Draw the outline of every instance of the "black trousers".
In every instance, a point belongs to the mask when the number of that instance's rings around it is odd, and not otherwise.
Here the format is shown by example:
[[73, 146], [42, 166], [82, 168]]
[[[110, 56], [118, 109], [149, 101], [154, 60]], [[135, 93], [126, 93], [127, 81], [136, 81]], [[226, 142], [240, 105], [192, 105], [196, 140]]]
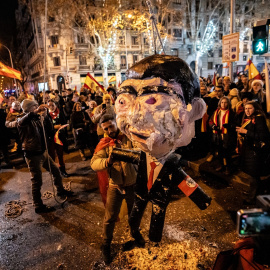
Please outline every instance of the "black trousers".
[[149, 191], [144, 189], [144, 192], [135, 193], [135, 199], [131, 214], [129, 219], [129, 223], [131, 228], [131, 232], [134, 232], [138, 230], [146, 207], [149, 200], [152, 204], [152, 212], [149, 233], [149, 239], [154, 242], [161, 242], [162, 236], [164, 226], [166, 211], [168, 204], [170, 200], [170, 194], [171, 194], [169, 186], [168, 186], [159, 179], [154, 182], [153, 188]]

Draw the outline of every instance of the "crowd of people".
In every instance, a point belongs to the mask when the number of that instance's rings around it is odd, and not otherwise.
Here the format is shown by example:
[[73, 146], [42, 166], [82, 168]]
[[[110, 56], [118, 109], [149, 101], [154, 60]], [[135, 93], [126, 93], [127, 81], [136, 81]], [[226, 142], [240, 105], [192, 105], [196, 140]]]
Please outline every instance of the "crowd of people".
[[[67, 89], [61, 93], [57, 90], [47, 91], [36, 96], [29, 93], [26, 88], [18, 98], [11, 96], [3, 101], [0, 105], [0, 150], [7, 165], [11, 164], [10, 157], [11, 152], [23, 153], [31, 175], [33, 199], [36, 213], [43, 213], [55, 210], [43, 204], [40, 192], [42, 181], [41, 167], [51, 171], [57, 191], [58, 196], [73, 196], [73, 193], [63, 188], [62, 177], [69, 177], [65, 164], [64, 153], [69, 153], [68, 131], [72, 131], [75, 146], [82, 160], [91, 159], [90, 163], [93, 170], [98, 171], [110, 168], [110, 183], [105, 204], [103, 255], [106, 262], [110, 262], [110, 245], [112, 240], [114, 227], [118, 217], [123, 199], [126, 199], [129, 215], [131, 212], [134, 201], [134, 187], [136, 179], [136, 171], [133, 165], [125, 162], [117, 162], [111, 157], [112, 148], [120, 145], [128, 150], [132, 148], [131, 142], [117, 128], [114, 104], [116, 100], [116, 91], [112, 86], [105, 91], [90, 91], [84, 88], [79, 92]], [[238, 167], [253, 179], [249, 193], [250, 199], [263, 192], [261, 185], [261, 177], [270, 174], [269, 168], [270, 160], [270, 137], [268, 124], [268, 116], [264, 86], [264, 81], [257, 79], [251, 81], [242, 73], [235, 84], [227, 76], [218, 78], [217, 83], [213, 86], [211, 78], [200, 78], [200, 88], [201, 96], [207, 105], [207, 110], [203, 118], [195, 122], [196, 137], [191, 144], [196, 144], [196, 151], [200, 157], [205, 157], [210, 166], [215, 163], [214, 171], [230, 175], [236, 173]], [[139, 225], [131, 232], [138, 246], [144, 246], [144, 240], [138, 229]], [[14, 141], [14, 147], [9, 151], [10, 140]], [[90, 150], [90, 156], [86, 156], [85, 148]], [[55, 164], [56, 156], [59, 164]]]
[[[269, 115], [267, 111], [266, 101], [265, 84], [264, 79], [259, 79], [249, 80], [245, 74], [240, 74], [236, 83], [232, 82], [229, 77], [218, 78], [216, 86], [214, 86], [211, 81], [204, 78], [200, 79], [200, 87], [201, 95], [207, 105], [207, 111], [203, 118], [196, 123], [196, 138], [200, 154], [207, 157], [207, 162], [214, 164], [216, 172], [222, 172], [226, 175], [231, 175], [237, 172], [238, 168], [252, 178], [251, 190], [250, 191], [253, 195], [248, 197], [253, 200], [255, 195], [262, 192], [261, 177], [270, 174], [269, 168], [270, 156], [270, 152]], [[219, 163], [214, 162], [215, 158]]]

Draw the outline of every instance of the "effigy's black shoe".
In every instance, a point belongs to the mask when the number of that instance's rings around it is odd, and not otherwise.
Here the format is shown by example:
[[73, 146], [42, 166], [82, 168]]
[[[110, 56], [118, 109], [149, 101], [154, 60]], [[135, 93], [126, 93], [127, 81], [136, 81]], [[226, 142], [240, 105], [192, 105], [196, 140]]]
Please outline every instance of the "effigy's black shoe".
[[35, 213], [39, 214], [52, 212], [56, 210], [54, 207], [46, 206], [47, 205], [42, 205], [40, 206], [35, 208]]
[[110, 244], [103, 244], [101, 248], [103, 259], [106, 265], [110, 264], [112, 259], [111, 256], [111, 249]]
[[139, 247], [145, 247], [145, 241], [143, 237], [139, 231], [140, 230], [136, 230], [138, 231], [132, 232], [132, 236], [135, 240], [136, 245]]

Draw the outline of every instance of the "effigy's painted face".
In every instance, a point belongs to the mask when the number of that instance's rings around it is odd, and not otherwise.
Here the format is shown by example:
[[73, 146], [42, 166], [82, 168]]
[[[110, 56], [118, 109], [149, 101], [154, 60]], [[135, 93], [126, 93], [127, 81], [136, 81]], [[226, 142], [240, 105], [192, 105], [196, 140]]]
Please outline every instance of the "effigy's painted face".
[[[115, 108], [117, 116], [116, 119], [119, 129], [132, 141], [135, 146], [157, 158], [162, 158], [178, 147], [186, 145], [189, 143], [194, 135], [194, 112], [191, 105], [186, 106], [183, 96], [181, 85], [177, 83], [169, 83], [160, 78], [153, 78], [141, 80], [129, 79], [123, 82], [120, 88], [118, 97], [115, 104]], [[206, 111], [203, 102], [199, 110]], [[201, 117], [202, 112], [198, 112], [197, 119]], [[195, 109], [199, 106], [194, 106]]]

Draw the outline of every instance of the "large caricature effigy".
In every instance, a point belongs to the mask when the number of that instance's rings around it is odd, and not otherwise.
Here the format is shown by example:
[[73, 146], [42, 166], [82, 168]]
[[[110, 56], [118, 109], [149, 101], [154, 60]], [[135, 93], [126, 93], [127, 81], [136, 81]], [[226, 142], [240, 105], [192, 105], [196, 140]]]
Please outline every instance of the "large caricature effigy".
[[127, 78], [121, 85], [118, 91], [118, 96], [115, 106], [118, 128], [132, 141], [134, 146], [142, 150], [140, 160], [136, 185], [134, 206], [129, 219], [132, 236], [140, 234], [139, 228], [144, 211], [148, 202], [152, 202], [152, 213], [149, 234], [149, 239], [154, 242], [161, 242], [166, 210], [170, 198], [171, 190], [178, 187], [194, 202], [202, 209], [206, 209], [211, 202], [211, 198], [206, 195], [194, 180], [187, 175], [181, 168], [181, 157], [173, 152], [176, 148], [188, 145], [195, 134], [194, 121], [202, 117], [206, 110], [206, 105], [200, 97], [199, 80], [187, 64], [181, 58], [165, 55], [153, 55], [142, 60], [126, 71]]

